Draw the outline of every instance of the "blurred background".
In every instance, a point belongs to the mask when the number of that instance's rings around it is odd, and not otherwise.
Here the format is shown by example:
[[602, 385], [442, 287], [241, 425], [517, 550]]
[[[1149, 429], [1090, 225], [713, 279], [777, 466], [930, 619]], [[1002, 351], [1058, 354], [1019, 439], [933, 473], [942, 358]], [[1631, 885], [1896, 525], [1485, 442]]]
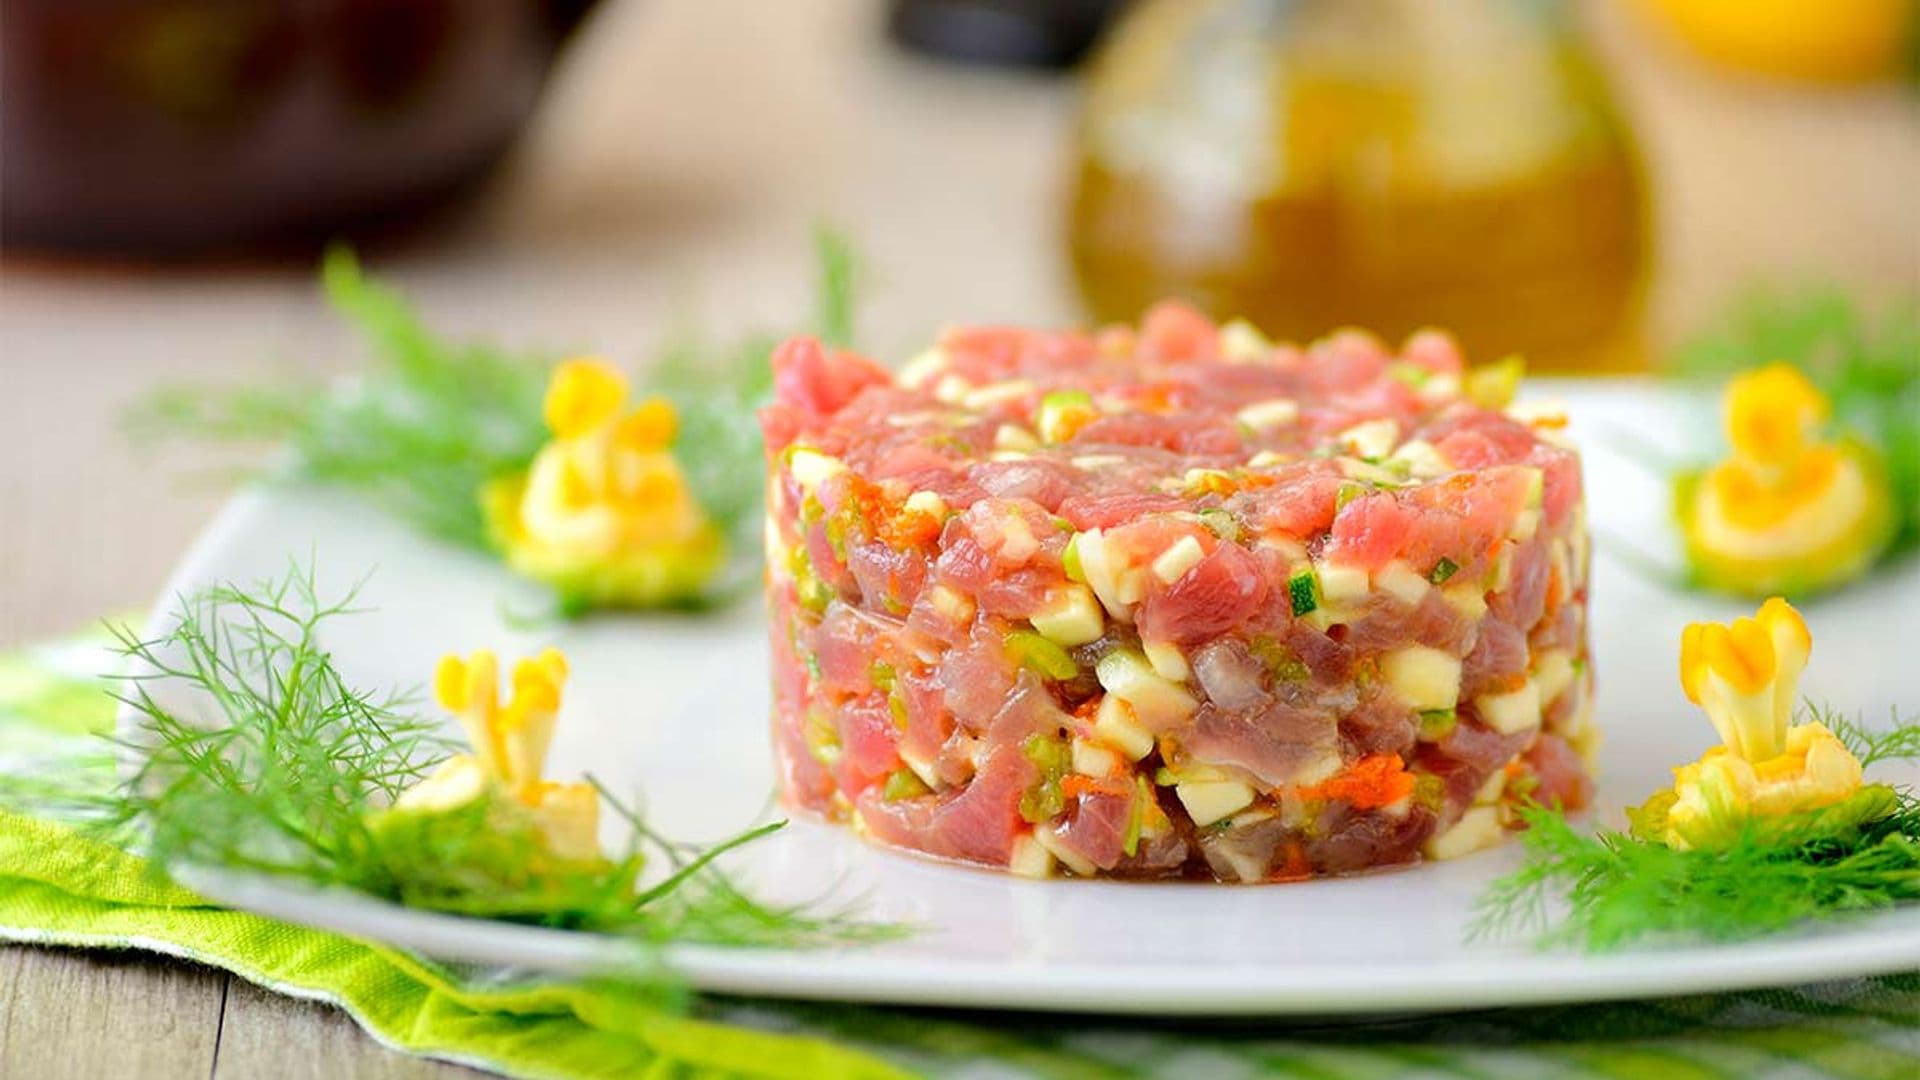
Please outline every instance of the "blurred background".
[[1538, 371], [1644, 370], [1666, 344], [1753, 282], [1830, 282], [1868, 301], [1907, 302], [1920, 291], [1920, 13], [1914, 0], [250, 0], [0, 0], [0, 439], [0, 645], [12, 645], [147, 600], [222, 495], [142, 461], [115, 426], [126, 405], [158, 386], [272, 370], [349, 371], [357, 347], [322, 307], [311, 271], [325, 241], [348, 237], [445, 332], [636, 359], [676, 327], [784, 329], [806, 312], [811, 226], [828, 220], [852, 235], [868, 265], [862, 340], [895, 361], [944, 322], [1125, 320], [1158, 296], [1176, 294], [1292, 338], [1359, 323], [1396, 338], [1422, 325], [1452, 326], [1478, 360], [1523, 351]]

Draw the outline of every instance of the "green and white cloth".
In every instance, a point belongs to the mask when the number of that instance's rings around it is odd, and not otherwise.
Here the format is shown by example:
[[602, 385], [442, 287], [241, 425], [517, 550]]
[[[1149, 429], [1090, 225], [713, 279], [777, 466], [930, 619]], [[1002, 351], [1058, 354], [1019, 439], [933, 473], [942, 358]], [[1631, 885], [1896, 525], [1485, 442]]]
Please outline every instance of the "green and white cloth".
[[[1426, 1018], [1306, 1027], [1278, 1021], [1215, 1023], [857, 1007], [700, 996], [670, 1002], [629, 988], [520, 979], [507, 973], [453, 970], [398, 950], [218, 907], [157, 876], [143, 861], [62, 824], [0, 811], [0, 939], [57, 946], [147, 950], [207, 963], [276, 991], [338, 1004], [377, 1040], [403, 1051], [526, 1077], [727, 1077], [817, 1080], [910, 1077], [1172, 1078], [1176, 1080], [1273, 1076], [1320, 1080], [1414, 1077], [1532, 1080], [1602, 1078], [1911, 1080], [1920, 1076], [1920, 972], [1795, 988], [1615, 1004], [1490, 1011]], [[96, 673], [113, 666], [103, 640], [94, 636], [0, 657], [0, 777], [20, 788], [56, 769], [97, 768], [114, 707]]]

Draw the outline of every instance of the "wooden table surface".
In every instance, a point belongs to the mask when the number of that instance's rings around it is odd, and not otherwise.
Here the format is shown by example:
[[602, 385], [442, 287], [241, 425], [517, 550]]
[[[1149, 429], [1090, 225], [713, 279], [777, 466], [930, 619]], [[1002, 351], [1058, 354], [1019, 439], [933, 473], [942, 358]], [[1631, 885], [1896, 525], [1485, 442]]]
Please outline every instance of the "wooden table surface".
[[[1072, 106], [1072, 86], [1055, 80], [944, 69], [903, 58], [879, 45], [876, 4], [843, 0], [619, 0], [602, 9], [559, 75], [539, 125], [488, 196], [425, 242], [378, 259], [441, 327], [515, 342], [592, 347], [616, 356], [641, 355], [679, 313], [698, 312], [708, 326], [785, 325], [805, 309], [809, 224], [821, 216], [850, 226], [874, 270], [862, 336], [893, 357], [943, 320], [1070, 320], [1074, 310], [1056, 245], [1061, 136]], [[129, 448], [115, 424], [126, 404], [157, 384], [273, 370], [340, 371], [356, 349], [322, 310], [306, 269], [133, 270], [55, 265], [11, 256], [0, 270], [0, 446], [0, 648], [28, 642], [149, 601], [178, 555], [225, 495]], [[1895, 88], [1808, 91], [1709, 74], [1652, 38], [1609, 4], [1587, 12], [1645, 140], [1656, 181], [1661, 259], [1653, 298], [1656, 336], [1671, 335], [1753, 276], [1812, 276], [1883, 294], [1920, 287], [1920, 97]], [[214, 970], [138, 957], [0, 949], [0, 1077], [416, 1077], [467, 1072], [385, 1052], [333, 1009], [273, 996]]]

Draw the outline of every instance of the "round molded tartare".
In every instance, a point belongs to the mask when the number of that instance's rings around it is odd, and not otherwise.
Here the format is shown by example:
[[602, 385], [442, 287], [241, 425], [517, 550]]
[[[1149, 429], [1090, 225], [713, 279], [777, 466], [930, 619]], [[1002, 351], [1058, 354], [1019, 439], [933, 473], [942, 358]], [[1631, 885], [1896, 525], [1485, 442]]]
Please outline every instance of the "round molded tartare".
[[1396, 354], [1368, 335], [1344, 331], [1302, 350], [1170, 304], [1152, 310], [1141, 326], [1086, 333], [979, 327], [952, 331], [895, 375], [872, 361], [801, 337], [775, 350], [776, 400], [762, 413], [768, 453], [767, 583], [773, 662], [773, 737], [784, 798], [892, 846], [1034, 876], [1197, 877], [1253, 882], [1351, 873], [1476, 850], [1503, 837], [1525, 800], [1577, 808], [1588, 800], [1591, 681], [1586, 645], [1587, 549], [1579, 460], [1553, 418], [1475, 404], [1458, 350], [1443, 334], [1417, 334]]

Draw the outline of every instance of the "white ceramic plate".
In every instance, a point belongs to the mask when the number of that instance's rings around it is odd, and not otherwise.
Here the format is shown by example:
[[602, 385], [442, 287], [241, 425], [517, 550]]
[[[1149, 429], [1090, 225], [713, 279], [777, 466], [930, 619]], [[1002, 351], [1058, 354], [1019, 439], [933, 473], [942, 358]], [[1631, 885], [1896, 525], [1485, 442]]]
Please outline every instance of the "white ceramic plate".
[[[1717, 990], [1920, 967], [1920, 908], [1741, 946], [1648, 949], [1598, 957], [1466, 942], [1470, 906], [1488, 882], [1516, 864], [1512, 846], [1459, 861], [1354, 879], [1259, 887], [1020, 880], [879, 851], [839, 828], [801, 820], [742, 853], [731, 865], [769, 899], [851, 898], [869, 916], [923, 927], [903, 942], [818, 953], [677, 947], [670, 959], [697, 987], [738, 993], [947, 1005], [1153, 1013], [1315, 1014], [1445, 1009]], [[338, 622], [327, 642], [350, 681], [368, 687], [423, 684], [441, 653], [487, 647], [518, 655], [555, 643], [568, 652], [574, 673], [549, 773], [564, 777], [589, 769], [619, 790], [639, 791], [656, 825], [675, 838], [710, 841], [766, 816], [773, 777], [766, 742], [766, 663], [758, 604], [707, 617], [616, 617], [529, 632], [511, 628], [501, 611], [536, 606], [535, 597], [481, 557], [438, 547], [337, 494], [273, 490], [239, 497], [186, 556], [169, 594], [210, 582], [268, 577], [313, 554], [324, 591], [337, 592], [364, 578], [364, 615]], [[1683, 623], [1737, 614], [1740, 604], [1661, 591], [1607, 556], [1604, 539], [1596, 568], [1593, 620], [1603, 730], [1599, 815], [1610, 822], [1711, 741], [1709, 726], [1681, 697], [1674, 664]], [[464, 920], [252, 878], [202, 872], [193, 883], [236, 906], [456, 958], [576, 973], [616, 964], [628, 955], [619, 943], [584, 935]], [[1920, 568], [1911, 564], [1809, 609], [1816, 644], [1807, 693], [1878, 719], [1890, 704], [1920, 705]], [[1646, 388], [1562, 383], [1548, 389], [1571, 406], [1588, 453], [1588, 490], [1596, 528], [1658, 547], [1666, 498], [1658, 482], [1607, 446], [1640, 437], [1672, 447], [1684, 414]]]

